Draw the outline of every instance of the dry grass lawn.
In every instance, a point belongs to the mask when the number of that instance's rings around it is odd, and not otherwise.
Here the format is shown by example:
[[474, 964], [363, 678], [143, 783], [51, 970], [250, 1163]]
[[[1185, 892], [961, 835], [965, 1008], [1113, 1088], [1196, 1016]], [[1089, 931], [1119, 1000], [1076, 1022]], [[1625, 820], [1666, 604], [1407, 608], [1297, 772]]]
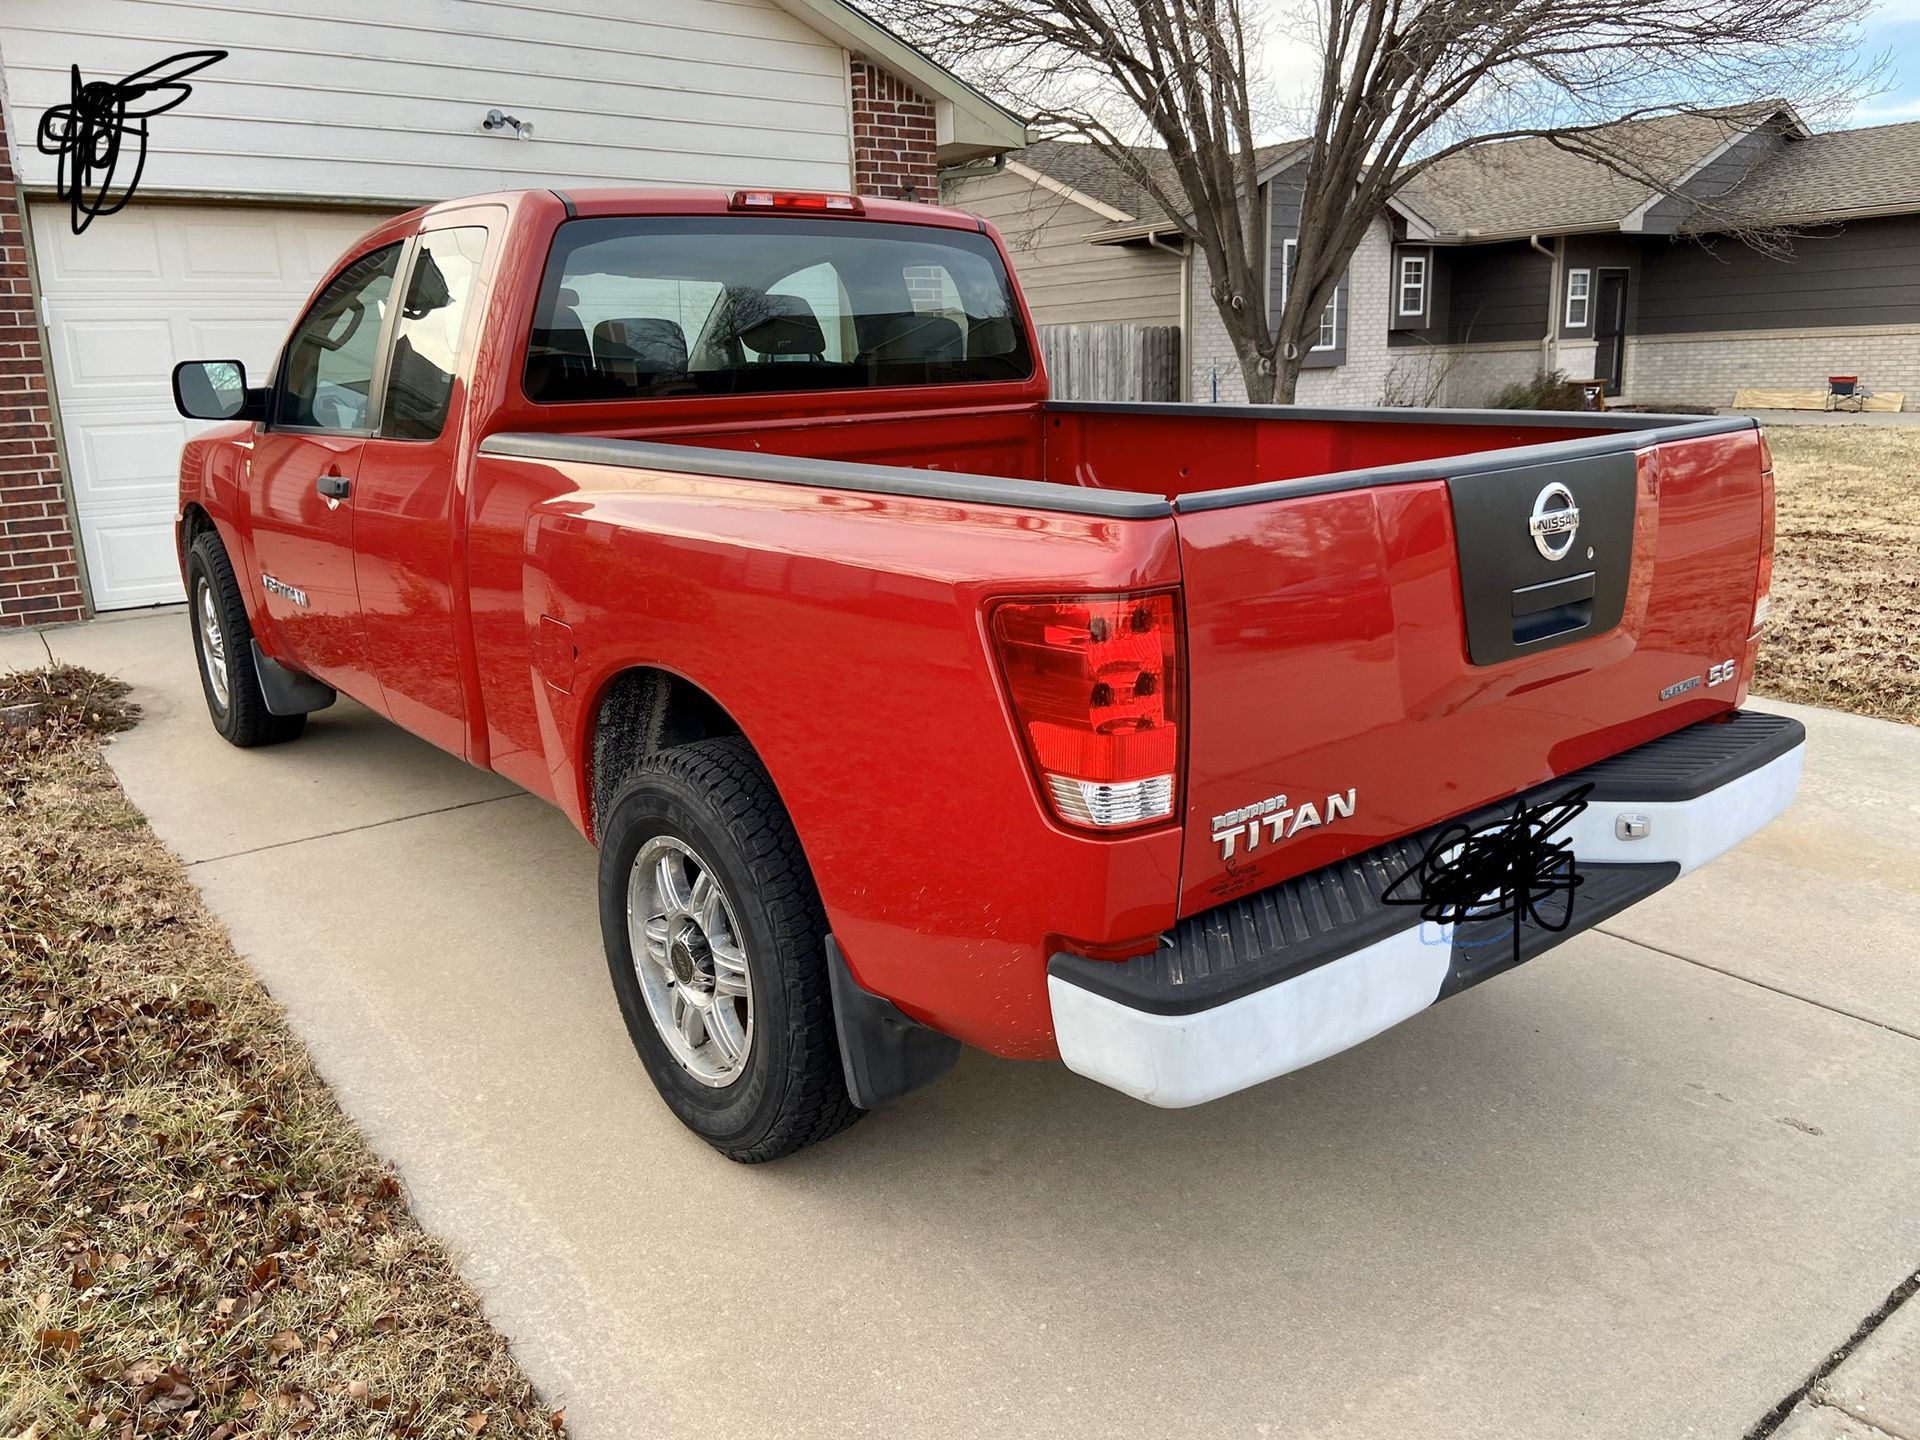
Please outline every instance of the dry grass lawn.
[[1755, 688], [1764, 694], [1920, 724], [1920, 428], [1796, 425], [1767, 431], [1776, 464], [1777, 538], [1771, 621], [1761, 645]]
[[0, 1437], [373, 1437], [553, 1437], [563, 1423], [541, 1403], [445, 1254], [411, 1216], [399, 1187], [339, 1108], [271, 1000], [105, 766], [93, 734], [132, 722], [124, 687], [79, 670], [0, 676]]

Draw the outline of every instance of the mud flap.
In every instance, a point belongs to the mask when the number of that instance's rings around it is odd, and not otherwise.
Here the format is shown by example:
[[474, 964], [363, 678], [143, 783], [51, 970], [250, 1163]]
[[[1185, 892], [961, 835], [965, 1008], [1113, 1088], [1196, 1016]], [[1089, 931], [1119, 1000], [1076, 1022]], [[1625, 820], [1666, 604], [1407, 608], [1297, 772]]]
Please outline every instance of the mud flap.
[[256, 640], [250, 642], [257, 675], [266, 707], [273, 715], [282, 716], [311, 713], [332, 706], [338, 693], [331, 687], [311, 677], [282, 665], [266, 656]]
[[946, 1075], [958, 1061], [961, 1042], [911, 1020], [890, 1002], [867, 991], [854, 979], [835, 940], [830, 935], [825, 942], [837, 1032], [848, 1092], [855, 1105], [867, 1110], [884, 1106]]

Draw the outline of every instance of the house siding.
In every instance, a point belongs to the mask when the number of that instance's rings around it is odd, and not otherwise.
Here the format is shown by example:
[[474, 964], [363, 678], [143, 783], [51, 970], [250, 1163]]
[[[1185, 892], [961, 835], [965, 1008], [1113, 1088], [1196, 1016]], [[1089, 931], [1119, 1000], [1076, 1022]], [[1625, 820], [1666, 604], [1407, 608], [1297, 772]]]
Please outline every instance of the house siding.
[[[0, 9], [0, 40], [13, 110], [23, 126], [69, 96], [69, 65], [79, 62], [89, 79], [117, 78], [184, 49], [220, 47], [230, 54], [191, 79], [191, 99], [153, 122], [142, 194], [429, 200], [501, 188], [633, 183], [775, 183], [845, 190], [853, 178], [847, 52], [767, 1], [671, 0], [446, 5], [442, 0], [332, 0], [322, 15], [262, 4], [143, 3], [139, 0], [8, 0]], [[16, 148], [21, 182], [33, 190], [53, 187], [56, 161], [29, 143]], [[495, 106], [535, 125], [530, 141], [481, 129], [482, 118]]]
[[983, 216], [1001, 232], [1037, 325], [1113, 322], [1178, 326], [1181, 321], [1182, 259], [1177, 255], [1149, 246], [1090, 245], [1084, 237], [1115, 222], [1066, 197], [1012, 173], [949, 181], [945, 188], [945, 202]]
[[1761, 253], [1737, 238], [1720, 237], [1708, 245], [1692, 239], [1649, 242], [1633, 331], [1642, 335], [1699, 334], [1727, 331], [1825, 330], [1839, 327], [1920, 324], [1920, 215], [1850, 221], [1836, 231], [1803, 234], [1792, 239], [1790, 259]]
[[1648, 209], [1642, 223], [1645, 234], [1670, 235], [1697, 212], [1711, 217], [1714, 201], [1727, 194], [1760, 163], [1782, 149], [1786, 141], [1777, 129], [1760, 129], [1741, 135], [1683, 185], [1683, 194], [1665, 196]]
[[[1270, 328], [1277, 330], [1283, 306], [1288, 276], [1286, 242], [1298, 239], [1304, 184], [1299, 168], [1291, 166], [1279, 172], [1267, 185], [1267, 204], [1269, 257], [1265, 303]], [[1303, 369], [1333, 368], [1346, 365], [1352, 302], [1350, 269], [1342, 275], [1335, 292], [1335, 339], [1331, 349], [1312, 353], [1303, 362]], [[1363, 237], [1363, 247], [1371, 236]]]
[[1540, 339], [1547, 328], [1546, 298], [1551, 275], [1551, 261], [1522, 241], [1475, 247], [1456, 253], [1451, 266], [1446, 339], [1449, 344], [1501, 344]]

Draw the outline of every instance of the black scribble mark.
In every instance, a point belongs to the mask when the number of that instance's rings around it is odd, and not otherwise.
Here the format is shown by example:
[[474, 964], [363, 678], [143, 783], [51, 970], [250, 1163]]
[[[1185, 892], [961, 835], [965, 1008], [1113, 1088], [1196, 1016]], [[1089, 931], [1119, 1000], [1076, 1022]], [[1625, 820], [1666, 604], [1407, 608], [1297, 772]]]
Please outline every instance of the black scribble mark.
[[[1529, 806], [1516, 801], [1509, 817], [1474, 830], [1460, 823], [1443, 828], [1418, 863], [1394, 878], [1382, 894], [1384, 903], [1419, 906], [1422, 920], [1457, 926], [1511, 915], [1514, 963], [1519, 963], [1523, 922], [1556, 932], [1567, 930], [1573, 916], [1575, 892], [1582, 883], [1569, 838], [1554, 839], [1586, 808], [1591, 785], [1582, 785], [1556, 799]], [[1564, 907], [1541, 907], [1557, 894], [1566, 896]]]
[[[101, 81], [82, 82], [79, 66], [72, 66], [70, 103], [49, 108], [41, 118], [36, 144], [41, 153], [58, 156], [58, 193], [69, 205], [72, 232], [82, 234], [96, 217], [116, 213], [134, 196], [147, 158], [148, 120], [182, 104], [192, 92], [184, 79], [227, 57], [225, 50], [198, 50], [179, 53], [115, 82]], [[116, 182], [116, 170], [131, 151], [132, 175]]]

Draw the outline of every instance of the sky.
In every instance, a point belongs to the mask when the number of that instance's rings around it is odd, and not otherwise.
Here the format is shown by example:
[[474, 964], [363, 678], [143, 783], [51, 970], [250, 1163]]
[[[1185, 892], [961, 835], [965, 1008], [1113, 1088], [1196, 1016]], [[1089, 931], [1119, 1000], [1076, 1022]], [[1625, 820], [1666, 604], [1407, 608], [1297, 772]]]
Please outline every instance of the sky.
[[[1880, 0], [1861, 28], [1857, 58], [1865, 65], [1884, 58], [1886, 63], [1879, 92], [1862, 101], [1842, 124], [1867, 126], [1920, 120], [1920, 0]], [[1269, 46], [1269, 80], [1276, 95], [1282, 98], [1308, 93], [1316, 77], [1317, 64], [1306, 46], [1282, 42]], [[1275, 135], [1300, 133], [1300, 118], [1289, 115], [1267, 126]], [[1836, 117], [1823, 115], [1811, 118], [1816, 129], [1831, 128]], [[1293, 0], [1269, 0], [1281, 14], [1293, 7]]]
[[1886, 51], [1890, 57], [1885, 92], [1869, 99], [1857, 108], [1851, 122], [1856, 125], [1871, 125], [1920, 120], [1920, 0], [1884, 0], [1867, 24], [1863, 34], [1863, 50], [1870, 58]]

